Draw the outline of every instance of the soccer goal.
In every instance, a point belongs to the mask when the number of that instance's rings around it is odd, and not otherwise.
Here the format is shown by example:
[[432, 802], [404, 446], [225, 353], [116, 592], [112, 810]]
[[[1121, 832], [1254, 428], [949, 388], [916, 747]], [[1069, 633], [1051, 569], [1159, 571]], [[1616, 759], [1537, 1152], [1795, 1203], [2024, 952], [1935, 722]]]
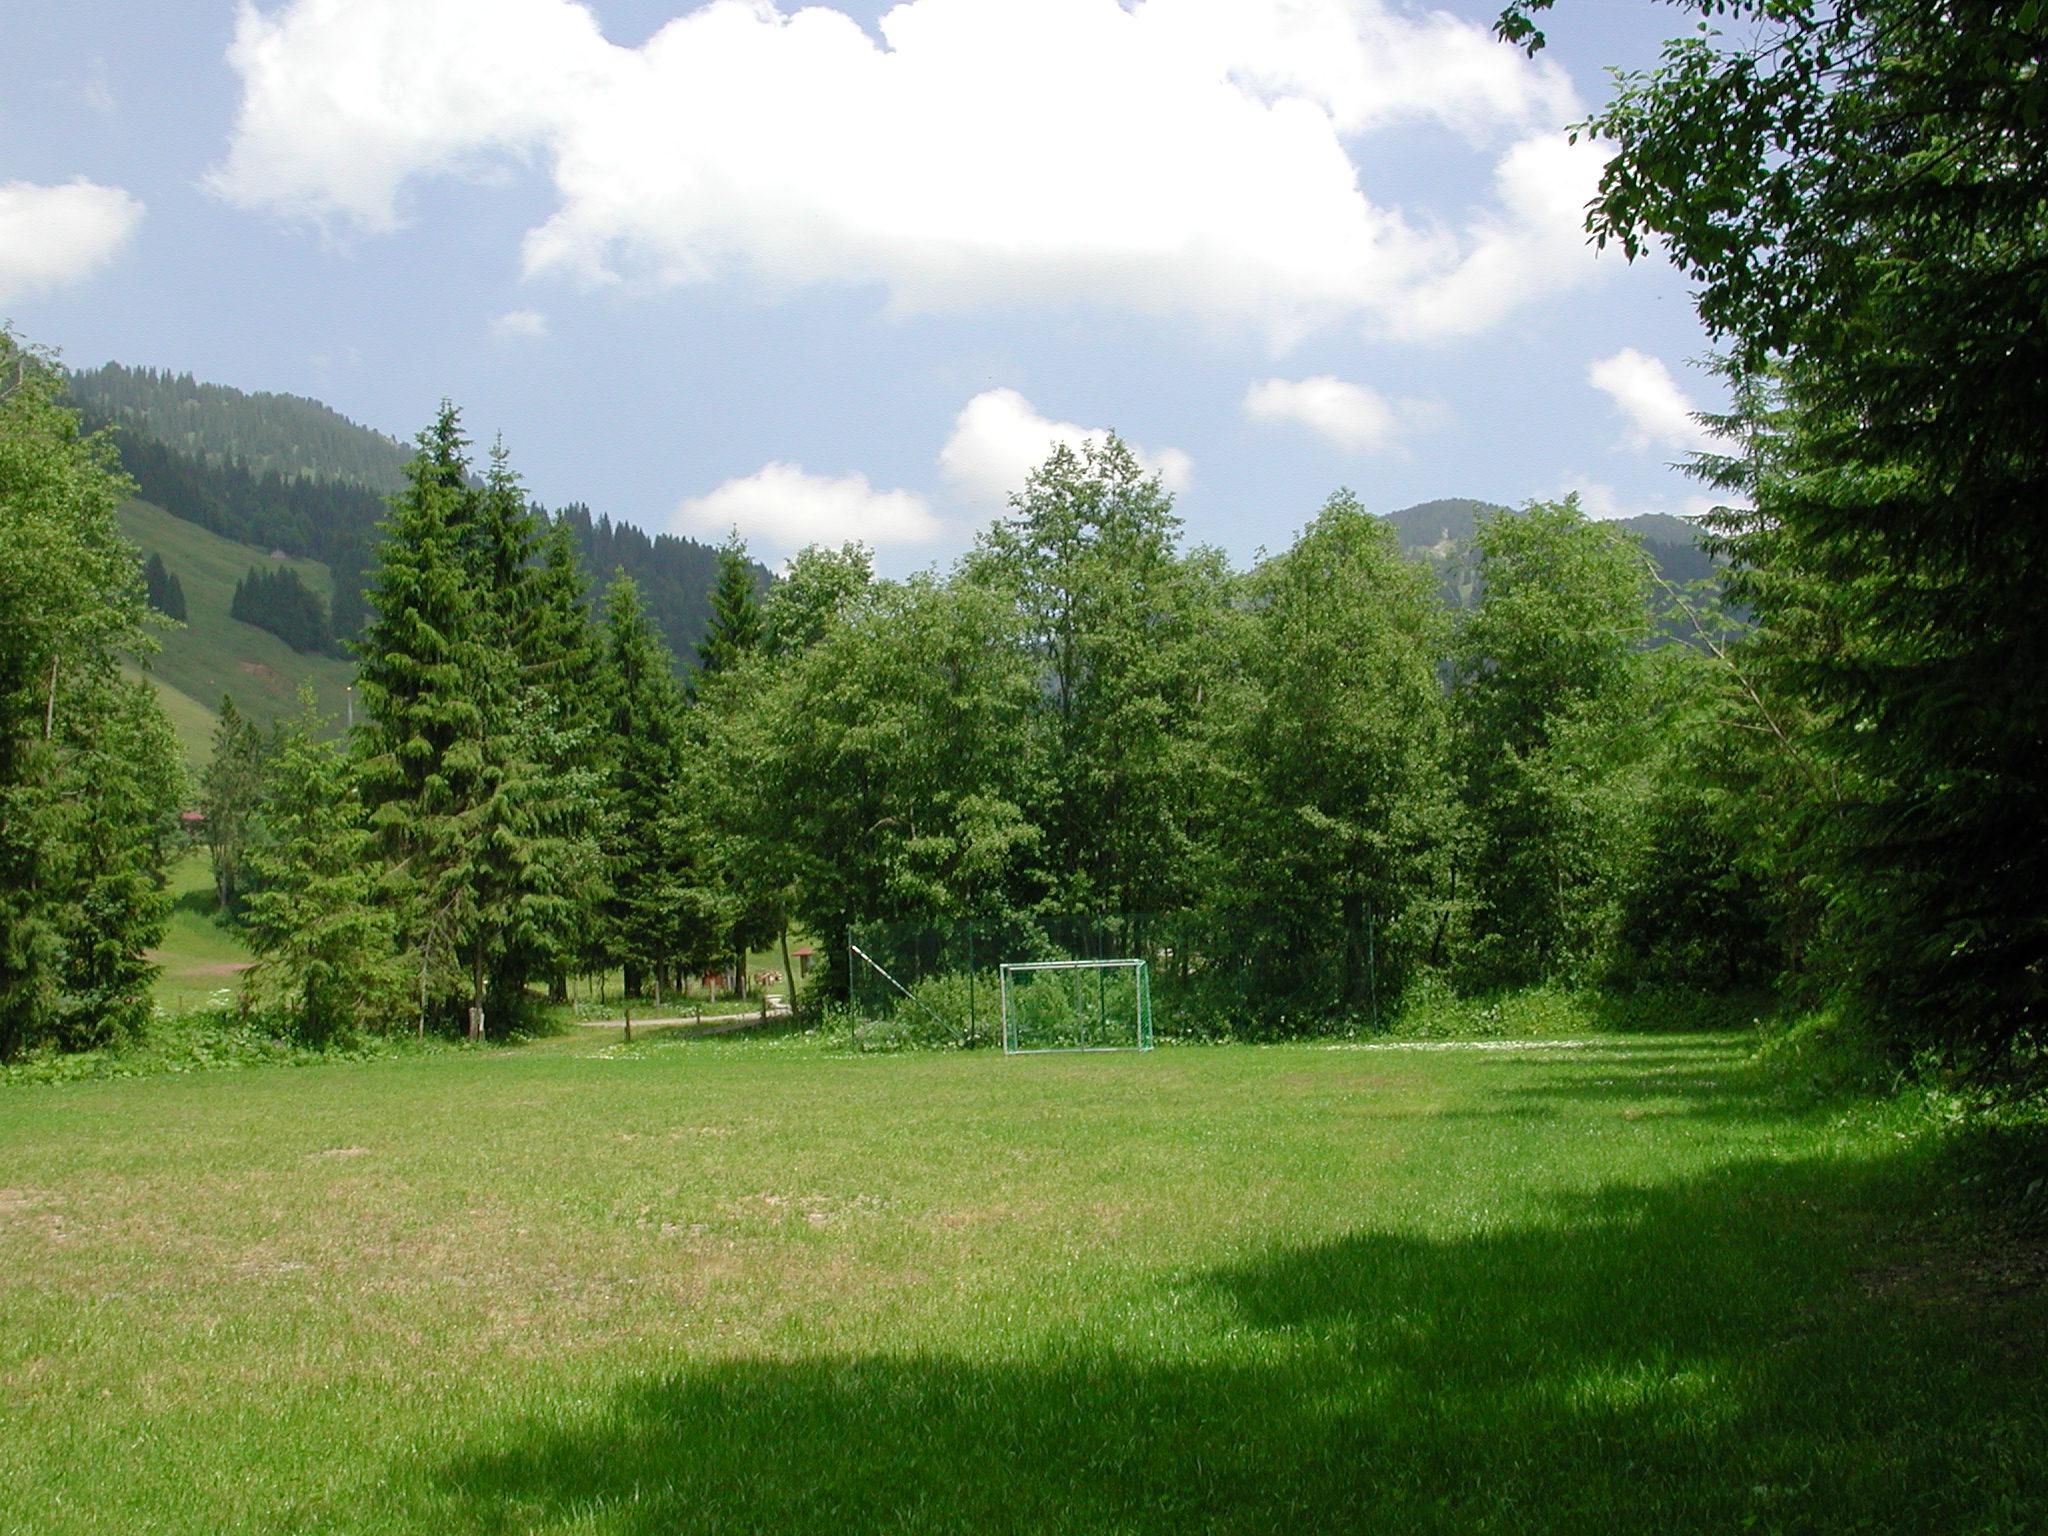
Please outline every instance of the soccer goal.
[[1148, 966], [1142, 958], [1004, 963], [999, 968], [1005, 1054], [1064, 1051], [1151, 1050], [1152, 1024]]

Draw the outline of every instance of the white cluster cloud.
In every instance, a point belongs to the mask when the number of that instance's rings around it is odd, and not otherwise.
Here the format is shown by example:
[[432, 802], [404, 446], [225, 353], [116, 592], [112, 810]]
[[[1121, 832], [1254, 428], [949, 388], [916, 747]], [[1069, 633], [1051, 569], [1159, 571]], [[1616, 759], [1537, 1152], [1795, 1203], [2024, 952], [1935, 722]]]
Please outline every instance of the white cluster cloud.
[[144, 215], [144, 204], [122, 189], [102, 186], [81, 178], [63, 185], [47, 186], [18, 181], [0, 183], [0, 305], [11, 304], [20, 298], [82, 280], [112, 260], [133, 235]]
[[793, 464], [773, 461], [751, 475], [728, 480], [704, 496], [687, 499], [677, 509], [673, 525], [680, 532], [716, 540], [734, 528], [749, 539], [789, 552], [814, 543], [837, 544], [856, 541], [874, 546], [929, 543], [944, 531], [922, 496], [904, 490], [876, 491], [859, 472], [836, 477], [814, 475]]
[[1391, 401], [1374, 389], [1325, 374], [1300, 380], [1271, 378], [1250, 387], [1243, 402], [1244, 415], [1257, 422], [1291, 422], [1306, 427], [1343, 451], [1376, 453], [1395, 446], [1402, 432], [1423, 424], [1439, 413], [1427, 402], [1412, 400]]
[[1712, 450], [1718, 438], [1695, 418], [1699, 407], [1681, 390], [1662, 360], [1629, 347], [1592, 363], [1588, 371], [1589, 384], [1607, 394], [1629, 422], [1627, 447], [1640, 453], [1655, 449], [1684, 453]]
[[[899, 311], [1074, 300], [1257, 329], [1279, 346], [1336, 321], [1418, 338], [1469, 333], [1494, 322], [1515, 302], [1581, 279], [1590, 265], [1577, 228], [1595, 154], [1551, 141], [1578, 106], [1563, 72], [1491, 39], [1482, 23], [1406, 12], [1383, 0], [905, 0], [881, 17], [879, 42], [842, 13], [818, 5], [786, 15], [769, 0], [709, 0], [632, 49], [606, 41], [589, 11], [569, 0], [298, 0], [271, 14], [243, 0], [230, 59], [244, 81], [240, 118], [211, 186], [234, 203], [386, 232], [401, 223], [407, 185], [430, 175], [489, 175], [530, 159], [549, 165], [559, 206], [524, 242], [528, 272], [678, 284], [739, 275], [774, 291], [821, 283], [878, 285]], [[1497, 158], [1495, 201], [1475, 216], [1413, 218], [1368, 196], [1370, 134], [1432, 125]]]
[[533, 309], [517, 309], [499, 316], [491, 322], [490, 332], [494, 340], [507, 343], [545, 338], [548, 333], [548, 325], [545, 315]]
[[[996, 388], [974, 396], [962, 409], [939, 456], [939, 469], [948, 484], [961, 500], [980, 512], [1005, 506], [1010, 495], [1023, 489], [1027, 474], [1044, 461], [1056, 444], [1079, 450], [1084, 442], [1105, 440], [1111, 430], [1045, 418], [1022, 394], [1012, 388]], [[1193, 467], [1190, 456], [1175, 447], [1152, 451], [1129, 444], [1141, 467], [1158, 476], [1165, 489], [1179, 495], [1192, 485]]]

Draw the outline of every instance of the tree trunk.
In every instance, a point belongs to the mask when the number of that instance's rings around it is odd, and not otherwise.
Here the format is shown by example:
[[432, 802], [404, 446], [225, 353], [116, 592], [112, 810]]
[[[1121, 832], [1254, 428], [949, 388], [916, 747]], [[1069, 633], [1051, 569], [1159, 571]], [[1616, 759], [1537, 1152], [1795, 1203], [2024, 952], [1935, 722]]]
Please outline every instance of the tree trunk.
[[480, 937], [473, 947], [472, 974], [472, 998], [470, 1003], [468, 1021], [468, 1039], [473, 1042], [484, 1040], [484, 954], [482, 941]]
[[1347, 892], [1341, 897], [1342, 949], [1340, 992], [1341, 1005], [1346, 1015], [1355, 1015], [1365, 1000], [1369, 980], [1365, 948], [1365, 901], [1361, 893]]

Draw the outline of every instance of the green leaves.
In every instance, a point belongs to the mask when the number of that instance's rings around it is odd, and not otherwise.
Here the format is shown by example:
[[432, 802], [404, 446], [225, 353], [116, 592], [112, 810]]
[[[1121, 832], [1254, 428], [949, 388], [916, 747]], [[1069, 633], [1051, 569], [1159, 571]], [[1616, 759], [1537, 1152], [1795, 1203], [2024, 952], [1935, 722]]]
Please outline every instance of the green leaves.
[[0, 1058], [35, 1043], [94, 1044], [136, 1031], [147, 1014], [150, 968], [142, 952], [161, 935], [166, 910], [160, 882], [167, 828], [186, 791], [175, 743], [147, 685], [122, 679], [119, 662], [147, 654], [141, 557], [121, 535], [113, 513], [127, 491], [103, 439], [81, 436], [76, 416], [63, 406], [53, 362], [0, 329]]

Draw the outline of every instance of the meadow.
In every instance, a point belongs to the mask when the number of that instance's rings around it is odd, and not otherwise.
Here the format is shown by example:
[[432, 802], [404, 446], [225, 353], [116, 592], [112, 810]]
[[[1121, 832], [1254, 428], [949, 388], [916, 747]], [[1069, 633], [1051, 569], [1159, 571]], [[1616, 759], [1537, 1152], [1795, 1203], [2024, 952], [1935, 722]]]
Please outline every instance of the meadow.
[[0, 1527], [10, 1531], [1711, 1531], [2037, 1531], [2048, 1525], [2048, 1443], [2038, 1253], [1971, 1205], [1972, 1167], [1930, 1099], [1832, 1095], [1740, 1033], [1163, 1048], [1145, 1056], [847, 1055], [799, 1032], [701, 1039], [655, 1030], [624, 1046], [615, 1031], [377, 1060], [0, 1089]]

